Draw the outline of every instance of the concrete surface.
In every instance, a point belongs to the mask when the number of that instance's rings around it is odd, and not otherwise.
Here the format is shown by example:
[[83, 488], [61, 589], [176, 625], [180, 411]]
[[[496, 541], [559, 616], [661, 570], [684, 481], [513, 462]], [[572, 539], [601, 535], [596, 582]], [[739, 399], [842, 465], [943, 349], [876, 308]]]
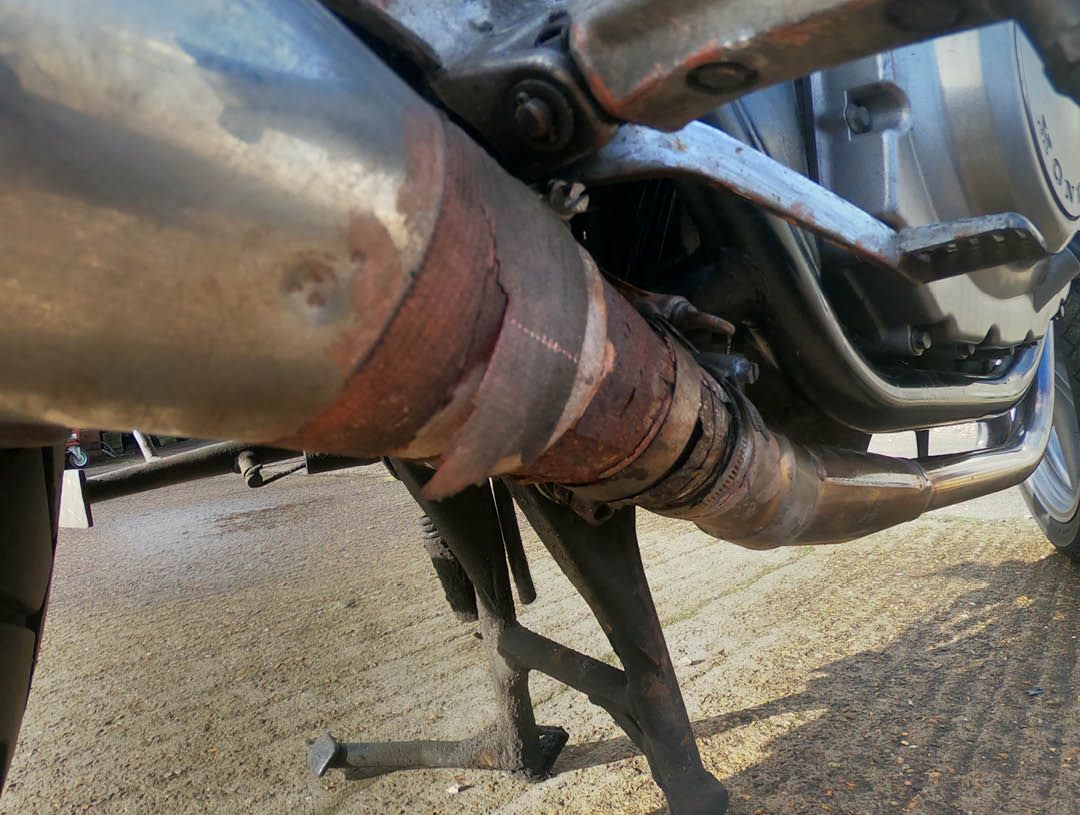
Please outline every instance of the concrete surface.
[[[293, 475], [260, 490], [248, 490], [237, 477], [224, 477], [96, 506], [96, 529], [63, 531], [41, 664], [1, 813], [656, 813], [664, 807], [642, 758], [600, 709], [540, 675], [531, 682], [540, 722], [566, 726], [572, 737], [550, 780], [539, 783], [481, 771], [421, 771], [348, 782], [338, 773], [316, 780], [303, 767], [308, 742], [329, 729], [342, 738], [457, 738], [484, 723], [486, 691], [482, 644], [449, 614], [419, 543], [415, 509], [400, 486], [375, 467], [318, 476]], [[737, 815], [777, 813], [1038, 813], [1072, 815], [1080, 811], [1080, 699], [1077, 684], [1080, 570], [1045, 543], [1014, 490], [940, 513], [855, 543], [757, 553], [709, 539], [690, 526], [643, 514], [640, 523], [644, 557], [706, 764], [730, 787]], [[574, 590], [531, 536], [526, 537], [540, 598], [520, 615], [527, 626], [602, 658], [614, 657]], [[970, 444], [970, 435], [949, 431], [934, 435], [933, 452]], [[902, 451], [909, 438], [874, 440], [878, 449]]]

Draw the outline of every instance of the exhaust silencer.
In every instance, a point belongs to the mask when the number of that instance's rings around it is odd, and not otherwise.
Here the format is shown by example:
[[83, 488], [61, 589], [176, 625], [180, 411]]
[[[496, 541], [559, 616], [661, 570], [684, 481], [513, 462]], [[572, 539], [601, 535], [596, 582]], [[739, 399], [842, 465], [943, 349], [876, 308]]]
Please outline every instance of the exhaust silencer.
[[445, 495], [495, 474], [567, 485], [580, 506], [630, 502], [694, 522], [710, 533], [757, 546], [852, 537], [1021, 480], [1038, 464], [1049, 432], [1052, 355], [1047, 338], [1037, 385], [1017, 412], [1015, 434], [996, 452], [918, 463], [848, 452], [811, 450], [770, 431], [738, 390], [706, 373], [675, 339], [657, 334], [603, 277], [563, 224], [534, 195], [418, 96], [321, 7], [309, 0], [166, 2], [41, 0], [8, 4], [0, 20], [0, 325], [0, 413], [13, 421], [144, 430], [365, 457], [388, 455], [437, 463], [428, 494]]

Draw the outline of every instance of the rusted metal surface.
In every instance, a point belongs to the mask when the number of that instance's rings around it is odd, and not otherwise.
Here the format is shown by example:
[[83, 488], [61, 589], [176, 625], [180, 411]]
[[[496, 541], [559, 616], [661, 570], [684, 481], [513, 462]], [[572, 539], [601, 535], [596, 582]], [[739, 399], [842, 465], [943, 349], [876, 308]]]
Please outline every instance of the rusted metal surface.
[[329, 733], [314, 744], [309, 754], [309, 768], [319, 776], [335, 766], [380, 771], [426, 767], [470, 767], [522, 772], [535, 779], [546, 777], [568, 737], [563, 729], [536, 725], [528, 687], [528, 667], [504, 656], [497, 647], [503, 633], [517, 626], [513, 597], [505, 555], [502, 526], [493, 493], [487, 484], [470, 487], [443, 501], [430, 500], [423, 491], [433, 473], [429, 468], [397, 459], [392, 467], [432, 522], [475, 590], [481, 632], [488, 647], [489, 673], [495, 690], [494, 721], [472, 737], [457, 741], [360, 742], [339, 744]]
[[[1043, 456], [1050, 435], [1053, 393], [1053, 340], [1049, 337], [1044, 347], [1035, 386], [1017, 410], [1005, 442], [994, 449], [919, 460], [898, 459], [866, 453], [796, 444], [767, 428], [753, 406], [738, 389], [703, 376], [695, 434], [678, 467], [616, 504], [633, 503], [664, 515], [690, 520], [711, 535], [753, 548], [836, 542], [855, 538], [915, 518], [927, 511], [1013, 486], [1029, 476]], [[610, 496], [603, 483], [578, 490], [585, 497]], [[686, 415], [673, 406], [669, 416]]]
[[422, 542], [442, 587], [448, 604], [459, 622], [472, 622], [478, 620], [478, 614], [474, 587], [433, 522], [427, 515], [423, 515], [420, 520]]
[[[612, 117], [672, 130], [747, 92], [854, 59], [1008, 17], [1016, 17], [1044, 57], [1049, 75], [1059, 91], [1080, 100], [1080, 51], [1076, 47], [1080, 10], [1072, 0], [872, 0], [788, 0], [782, 3], [741, 0], [719, 3], [708, 0], [573, 0], [567, 7], [552, 0], [473, 0], [465, 5], [449, 0], [324, 0], [325, 4], [407, 58], [437, 87], [447, 75], [453, 79], [443, 101], [493, 139], [505, 138], [484, 123], [500, 106], [462, 87], [491, 89], [500, 83], [501, 66], [492, 64], [492, 56], [525, 31], [530, 46], [550, 15], [562, 13], [571, 21], [570, 51], [592, 95]], [[533, 63], [533, 77], [566, 76], [565, 68]], [[580, 109], [596, 121], [592, 105], [585, 99]], [[520, 49], [514, 57], [529, 60], [526, 49]]]
[[[958, 423], [1000, 414], [1013, 408], [1031, 387], [1041, 351], [1035, 347], [1018, 348], [1010, 362], [991, 378], [973, 380], [935, 371], [931, 375], [899, 377], [878, 371], [851, 341], [823, 289], [817, 271], [794, 246], [789, 253], [775, 249], [776, 238], [791, 240], [792, 230], [780, 223], [763, 235], [759, 225], [725, 203], [723, 194], [708, 190], [706, 224], [738, 220], [737, 231], [761, 247], [756, 275], [760, 278], [773, 319], [770, 341], [785, 369], [821, 409], [842, 424], [870, 433]], [[897, 257], [888, 248], [896, 238], [891, 228], [745, 144], [704, 124], [693, 124], [676, 134], [662, 134], [642, 128], [624, 127], [618, 138], [575, 171], [594, 183], [677, 175], [689, 182], [730, 190], [794, 221], [798, 214], [803, 225], [853, 248], [860, 234], [870, 234], [877, 257]], [[723, 294], [713, 302], [723, 306]]]
[[[293, 433], [340, 390], [342, 347], [357, 357], [384, 332], [426, 251], [441, 196], [437, 114], [325, 11], [312, 4], [282, 0], [252, 6], [202, 0], [148, 12], [144, 4], [123, 0], [81, 5], [51, 1], [9, 5], [0, 19], [1, 216], [6, 241], [0, 265], [0, 342], [7, 360], [0, 381], [0, 405], [6, 417], [30, 417], [69, 427], [133, 427], [174, 435], [266, 441]], [[422, 139], [416, 132], [432, 134], [421, 150], [405, 150]]]
[[574, 173], [587, 183], [612, 183], [653, 178], [678, 176], [726, 189], [797, 225], [806, 228], [861, 259], [899, 273], [917, 284], [1010, 263], [1031, 263], [1048, 257], [1047, 247], [1037, 228], [1026, 217], [1013, 213], [994, 214], [928, 226], [897, 230], [808, 178], [711, 125], [695, 122], [670, 135], [643, 127], [626, 125], [609, 145], [576, 168]]
[[[106, 57], [115, 37], [104, 13], [88, 10], [68, 20], [53, 2], [0, 23], [5, 65], [17, 80], [0, 86], [11, 130], [0, 154], [8, 173], [0, 198], [13, 248], [4, 258], [1, 340], [18, 349], [0, 377], [0, 410], [32, 420], [140, 428], [213, 438], [239, 427], [238, 439], [365, 458], [388, 454], [438, 463], [424, 496], [444, 497], [503, 473], [579, 487], [580, 502], [631, 499], [732, 538], [787, 543], [816, 533], [814, 515], [861, 496], [880, 505], [874, 519], [841, 514], [826, 533], [844, 537], [908, 517], [906, 492], [871, 483], [873, 473], [917, 476], [901, 466], [842, 453], [816, 455], [768, 432], [734, 389], [706, 373], [674, 336], [662, 338], [602, 276], [557, 215], [398, 80], [324, 13], [304, 3], [281, 0], [273, 31], [286, 45], [257, 60], [264, 30], [255, 18], [247, 57], [258, 68], [245, 73], [224, 58], [222, 42], [189, 29], [198, 15], [132, 16], [130, 62]], [[837, 214], [822, 196], [799, 202], [802, 188], [771, 166], [779, 181], [760, 190], [758, 176], [742, 185], [745, 195], [840, 236]], [[1018, 478], [1040, 449], [1036, 432], [1017, 443], [992, 474], [973, 462], [974, 490]], [[866, 218], [847, 240], [875, 258], [897, 252], [894, 231]], [[102, 72], [87, 78], [74, 52], [32, 56], [78, 22], [80, 48], [104, 62]], [[160, 284], [172, 308], [131, 317], [121, 294]], [[102, 314], [65, 310], [71, 274], [102, 292]], [[670, 138], [664, 161], [644, 154], [642, 166], [684, 170], [678, 135]], [[114, 102], [119, 92], [166, 95], [169, 109]], [[733, 166], [769, 160], [729, 139]], [[39, 231], [50, 217], [72, 237], [62, 248]], [[297, 56], [313, 31], [320, 35], [315, 64]], [[77, 188], [59, 183], [56, 161], [71, 161]], [[162, 39], [177, 45], [173, 63], [153, 50]], [[207, 197], [196, 211], [174, 185]], [[198, 0], [209, 16], [226, 13], [216, 0]], [[111, 0], [108, 11], [126, 10], [128, 0]], [[105, 179], [95, 160], [119, 174]], [[298, 110], [319, 116], [300, 125]], [[115, 122], [92, 118], [116, 111]]]
[[[445, 124], [444, 194], [425, 260], [414, 274], [415, 282], [378, 344], [367, 356], [348, 354], [341, 365], [345, 378], [341, 392], [323, 412], [295, 434], [276, 443], [361, 456], [388, 453], [408, 458], [440, 458], [440, 469], [428, 487], [431, 495], [447, 495], [491, 475], [514, 471], [531, 462], [577, 421], [603, 376], [608, 354], [608, 301], [617, 312], [621, 299], [612, 300], [594, 265], [573, 240], [565, 226], [453, 126]], [[505, 430], [491, 434], [493, 425]]]
[[[661, 424], [635, 447], [636, 456], [622, 458], [621, 466], [602, 479], [590, 483], [582, 482], [574, 491], [576, 495], [591, 501], [604, 502], [631, 497], [655, 484], [661, 474], [671, 474], [676, 463], [684, 456], [699, 420], [711, 429], [716, 421], [724, 423], [724, 428], [713, 434], [722, 439], [726, 429], [727, 412], [723, 410], [703, 410], [700, 400], [702, 385], [701, 370], [689, 351], [678, 343], [668, 340], [668, 353], [676, 360], [669, 405]], [[687, 460], [680, 472], [698, 465], [695, 461]]]
[[[672, 130], [744, 93], [807, 74], [815, 70], [945, 33], [1000, 19], [1003, 13], [978, 0], [940, 0], [919, 4], [889, 0], [792, 0], [782, 3], [736, 0], [720, 3], [703, 0], [657, 1], [653, 0], [576, 0], [572, 5], [571, 52], [600, 105], [617, 118]], [[908, 15], [889, 12], [915, 5], [924, 11]], [[942, 7], [942, 14], [927, 13], [927, 6]]]
[[527, 469], [529, 476], [537, 479], [568, 484], [595, 483], [626, 467], [647, 447], [661, 427], [668, 410], [675, 379], [675, 358], [673, 350], [653, 331], [643, 329], [643, 321], [628, 302], [610, 286], [605, 286], [605, 307], [607, 315], [607, 333], [603, 374], [587, 408], [573, 425]]
[[493, 479], [491, 485], [499, 520], [507, 561], [519, 602], [525, 606], [535, 601], [537, 594], [523, 543], [511, 494], [505, 483], [500, 479]]
[[231, 473], [239, 473], [246, 476], [245, 470], [255, 464], [260, 466], [298, 456], [295, 451], [272, 448], [254, 448], [249, 444], [237, 442], [220, 442], [173, 454], [157, 456], [151, 461], [115, 469], [88, 477], [84, 487], [86, 499], [94, 503], [165, 487], [188, 481]]
[[654, 778], [664, 792], [672, 815], [726, 811], [728, 791], [703, 767], [641, 560], [636, 536], [634, 509], [622, 509], [601, 526], [589, 525], [569, 509], [549, 501], [533, 488], [518, 488], [514, 496], [547, 549], [589, 605], [623, 666], [623, 691], [611, 699], [615, 675], [586, 663], [574, 653], [553, 654], [543, 641], [532, 643], [542, 665], [550, 665], [570, 680], [575, 672], [585, 687], [601, 694], [594, 700], [604, 706], [647, 757]]

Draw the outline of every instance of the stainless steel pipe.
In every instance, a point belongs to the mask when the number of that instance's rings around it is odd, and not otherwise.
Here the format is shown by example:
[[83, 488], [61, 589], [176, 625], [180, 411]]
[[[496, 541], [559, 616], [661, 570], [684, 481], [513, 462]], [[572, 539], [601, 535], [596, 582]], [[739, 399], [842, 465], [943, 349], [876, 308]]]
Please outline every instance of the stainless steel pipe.
[[[0, 256], [0, 405], [7, 414], [69, 426], [138, 427], [185, 435], [267, 441], [291, 434], [338, 394], [343, 357], [360, 356], [382, 331], [428, 246], [441, 195], [440, 151], [426, 147], [441, 134], [439, 116], [315, 2], [228, 2], [217, 0], [149, 4], [138, 0], [6, 0], [0, 20]], [[378, 251], [393, 255], [394, 270], [360, 268]], [[408, 150], [424, 141], [421, 155]]]

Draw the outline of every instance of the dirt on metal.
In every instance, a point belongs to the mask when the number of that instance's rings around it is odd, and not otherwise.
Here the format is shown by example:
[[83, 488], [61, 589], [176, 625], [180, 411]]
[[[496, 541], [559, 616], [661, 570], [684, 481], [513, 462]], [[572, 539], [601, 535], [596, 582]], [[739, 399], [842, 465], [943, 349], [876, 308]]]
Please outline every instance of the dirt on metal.
[[[485, 771], [413, 771], [349, 782], [336, 772], [317, 780], [304, 768], [308, 743], [329, 729], [341, 739], [464, 738], [488, 720], [484, 644], [449, 611], [422, 545], [417, 511], [400, 484], [373, 467], [316, 476], [294, 475], [259, 490], [248, 490], [238, 476], [214, 479], [99, 505], [95, 530], [63, 532], [40, 669], [0, 813], [505, 813], [660, 813], [664, 803], [641, 756], [604, 713], [575, 692], [535, 674], [531, 683], [539, 723], [565, 726], [572, 735], [551, 779], [538, 783]], [[753, 552], [710, 539], [689, 524], [641, 514], [643, 555], [705, 765], [729, 787], [736, 815], [792, 813], [1073, 814], [1080, 810], [1080, 568], [1052, 552], [1012, 491], [936, 514], [848, 545]], [[614, 664], [610, 648], [584, 604], [532, 535], [525, 536], [540, 599], [519, 611], [524, 625]]]

